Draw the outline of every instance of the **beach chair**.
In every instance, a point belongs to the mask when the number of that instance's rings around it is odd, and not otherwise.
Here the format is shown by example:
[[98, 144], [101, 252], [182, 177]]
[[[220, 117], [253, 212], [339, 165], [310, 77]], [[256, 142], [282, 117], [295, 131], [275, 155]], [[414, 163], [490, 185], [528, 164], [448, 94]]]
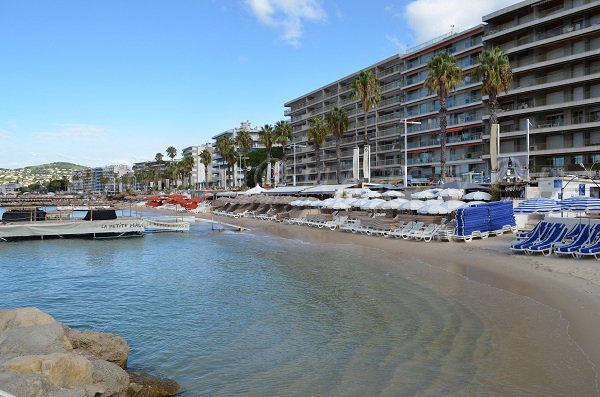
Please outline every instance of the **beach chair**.
[[414, 221], [411, 221], [406, 224], [391, 232], [389, 234], [390, 237], [400, 238], [402, 237], [402, 233], [406, 231], [407, 232], [412, 229], [415, 223]]
[[559, 244], [555, 244], [553, 248], [554, 253], [558, 256], [565, 254], [568, 255], [572, 255], [587, 244], [593, 242], [597, 239], [600, 234], [600, 225], [595, 225], [590, 227], [586, 226], [578, 236], [574, 239], [572, 241]]
[[539, 234], [533, 234], [529, 237], [523, 240], [514, 240], [511, 244], [511, 248], [510, 246], [511, 251], [516, 252], [525, 252], [525, 249], [532, 245], [536, 243], [544, 240], [552, 231], [556, 229], [557, 225], [565, 225], [554, 223], [549, 223], [548, 227], [544, 228]]
[[563, 240], [568, 231], [567, 227], [563, 224], [556, 224], [557, 226], [548, 234], [544, 240], [536, 242], [528, 246], [524, 249], [525, 253], [529, 255], [535, 253], [541, 253], [546, 256], [552, 255], [553, 245], [554, 244]]
[[584, 244], [575, 251], [572, 252], [573, 257], [577, 258], [581, 258], [587, 256], [594, 256], [596, 260], [599, 260], [600, 250], [600, 233], [596, 233], [595, 239], [590, 239], [589, 243]]
[[344, 225], [345, 225], [348, 218], [348, 216], [341, 216], [341, 215], [336, 217], [332, 220], [326, 221], [322, 226], [322, 228], [326, 228], [330, 230], [334, 230], [339, 227], [341, 228], [343, 224]]
[[424, 227], [424, 222], [417, 222], [413, 225], [412, 229], [408, 230], [407, 231], [402, 233], [401, 237], [405, 240], [408, 240], [413, 238], [419, 233], [424, 230], [425, 226]]
[[413, 238], [418, 241], [422, 241], [429, 242], [434, 238], [441, 225], [435, 224], [429, 224], [428, 226], [421, 230], [413, 234], [412, 237]]
[[539, 235], [552, 223], [544, 221], [540, 221], [535, 225], [533, 229], [526, 231], [518, 231], [515, 235], [516, 239], [519, 240], [524, 240], [529, 238], [535, 235]]

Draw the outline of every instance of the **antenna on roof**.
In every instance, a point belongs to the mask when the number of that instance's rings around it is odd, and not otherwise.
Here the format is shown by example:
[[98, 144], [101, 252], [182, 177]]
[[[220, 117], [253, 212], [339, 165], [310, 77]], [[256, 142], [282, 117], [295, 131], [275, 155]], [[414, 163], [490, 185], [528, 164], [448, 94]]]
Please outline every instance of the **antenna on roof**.
[[454, 32], [455, 25], [453, 24], [449, 27], [451, 27], [451, 32], [449, 33], [453, 34]]

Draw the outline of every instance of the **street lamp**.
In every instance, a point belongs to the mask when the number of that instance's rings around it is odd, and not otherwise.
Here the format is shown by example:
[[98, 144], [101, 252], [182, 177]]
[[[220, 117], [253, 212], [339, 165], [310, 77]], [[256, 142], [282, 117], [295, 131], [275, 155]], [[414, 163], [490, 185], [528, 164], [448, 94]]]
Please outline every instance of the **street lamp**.
[[585, 170], [588, 175], [589, 178], [592, 179], [592, 171], [595, 165], [600, 163], [596, 162], [594, 162], [591, 166], [589, 170], [587, 169], [583, 163], [579, 163], [580, 166]]
[[408, 121], [406, 118], [402, 120], [404, 125], [404, 187], [406, 188], [408, 185], [408, 177], [407, 172], [408, 168], [407, 163], [408, 165], [407, 154], [407, 125], [409, 124], [416, 125], [420, 125], [423, 123], [416, 121]]
[[296, 186], [296, 147], [307, 147], [307, 145], [303, 144], [291, 143], [288, 145], [293, 147], [293, 186]]

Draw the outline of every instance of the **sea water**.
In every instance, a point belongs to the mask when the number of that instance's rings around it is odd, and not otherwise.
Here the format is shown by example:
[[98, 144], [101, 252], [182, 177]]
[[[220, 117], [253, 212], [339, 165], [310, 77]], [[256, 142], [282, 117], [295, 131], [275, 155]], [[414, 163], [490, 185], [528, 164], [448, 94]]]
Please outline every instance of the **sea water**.
[[0, 243], [0, 300], [2, 309], [36, 305], [70, 327], [115, 333], [125, 338], [131, 347], [129, 367], [176, 379], [184, 389], [183, 396], [578, 396], [597, 395], [594, 372], [590, 362], [568, 335], [567, 325], [558, 312], [537, 302], [442, 272], [414, 258], [389, 257], [383, 252], [346, 245], [314, 244], [249, 233], [214, 232], [209, 224], [193, 224], [190, 233], [153, 235], [119, 240], [53, 240]]

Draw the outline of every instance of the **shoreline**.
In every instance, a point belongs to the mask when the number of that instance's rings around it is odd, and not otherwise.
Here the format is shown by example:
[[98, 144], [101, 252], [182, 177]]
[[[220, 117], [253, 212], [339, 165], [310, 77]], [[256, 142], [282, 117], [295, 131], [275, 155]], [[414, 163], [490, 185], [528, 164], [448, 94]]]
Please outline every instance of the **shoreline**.
[[[393, 257], [414, 258], [435, 268], [477, 283], [531, 299], [557, 311], [566, 322], [569, 336], [588, 359], [596, 376], [596, 386], [598, 390], [598, 370], [600, 366], [600, 346], [597, 342], [597, 336], [600, 332], [600, 265], [597, 261], [538, 256], [513, 255], [508, 247], [514, 236], [509, 234], [469, 243], [457, 242], [437, 242], [427, 243], [377, 237], [284, 224], [246, 218], [233, 219], [207, 214], [194, 214], [198, 219], [221, 221], [250, 229], [252, 233], [334, 246], [349, 244], [378, 250]], [[161, 213], [166, 211], [154, 210]]]

